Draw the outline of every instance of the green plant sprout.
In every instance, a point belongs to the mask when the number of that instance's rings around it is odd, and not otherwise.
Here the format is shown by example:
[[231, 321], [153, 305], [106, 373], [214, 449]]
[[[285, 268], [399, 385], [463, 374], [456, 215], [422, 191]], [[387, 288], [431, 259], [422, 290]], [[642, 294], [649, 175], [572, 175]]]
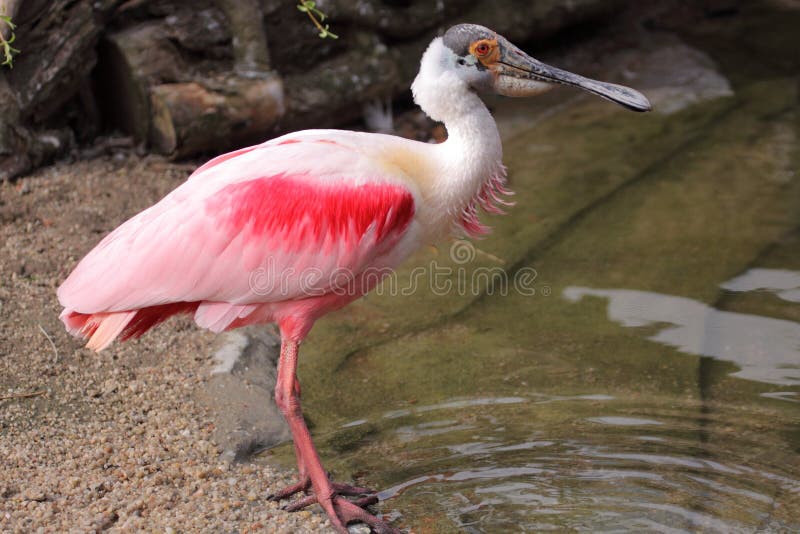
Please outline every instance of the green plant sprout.
[[17, 26], [11, 21], [11, 17], [4, 15], [0, 15], [0, 21], [4, 22], [12, 31], [10, 38], [6, 39], [0, 31], [0, 47], [2, 47], [4, 59], [0, 66], [8, 66], [9, 68], [13, 68], [13, 56], [19, 53], [19, 50], [11, 46], [15, 40], [16, 36], [13, 31]]
[[296, 6], [298, 10], [307, 14], [319, 31], [319, 38], [325, 38], [329, 37], [333, 39], [338, 39], [339, 36], [329, 31], [329, 24], [322, 25], [322, 21], [325, 21], [326, 15], [316, 7], [316, 2], [311, 0], [299, 0], [299, 4]]

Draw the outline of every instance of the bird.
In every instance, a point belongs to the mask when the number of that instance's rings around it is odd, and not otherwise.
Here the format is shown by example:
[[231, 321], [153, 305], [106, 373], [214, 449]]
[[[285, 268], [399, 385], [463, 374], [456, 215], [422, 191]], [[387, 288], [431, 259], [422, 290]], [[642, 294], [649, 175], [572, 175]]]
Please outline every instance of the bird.
[[415, 103], [432, 119], [444, 123], [448, 137], [443, 143], [431, 144], [384, 134], [328, 129], [298, 131], [216, 157], [195, 170], [188, 179], [157, 203], [118, 226], [82, 259], [56, 292], [63, 309], [60, 318], [70, 333], [88, 340], [86, 346], [99, 352], [117, 339], [137, 338], [174, 314], [191, 314], [198, 325], [217, 333], [251, 324], [276, 323], [282, 339], [274, 398], [292, 432], [299, 481], [269, 497], [278, 501], [302, 495], [285, 508], [294, 511], [319, 503], [337, 532], [346, 533], [348, 523], [362, 522], [378, 533], [400, 532], [367, 510], [377, 499], [375, 491], [333, 482], [324, 468], [303, 417], [296, 371], [300, 346], [318, 318], [363, 296], [420, 247], [456, 237], [479, 237], [490, 229], [480, 221], [481, 212], [501, 213], [510, 203], [500, 137], [494, 119], [480, 96], [488, 92], [518, 98], [538, 95], [559, 84], [582, 89], [634, 111], [650, 111], [646, 96], [628, 87], [594, 80], [539, 62], [494, 31], [476, 24], [458, 24], [432, 40], [423, 55], [411, 88]]

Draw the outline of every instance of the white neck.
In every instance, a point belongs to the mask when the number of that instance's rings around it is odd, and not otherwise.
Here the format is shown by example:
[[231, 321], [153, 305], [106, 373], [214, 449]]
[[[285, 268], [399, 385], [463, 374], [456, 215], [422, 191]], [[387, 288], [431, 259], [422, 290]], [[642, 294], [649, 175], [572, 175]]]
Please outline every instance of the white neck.
[[456, 216], [466, 207], [492, 177], [502, 173], [502, 150], [500, 138], [495, 122], [485, 105], [473, 90], [457, 74], [452, 67], [456, 59], [455, 54], [442, 44], [441, 39], [435, 39], [423, 55], [420, 71], [412, 86], [415, 101], [428, 116], [435, 120], [443, 122], [448, 132], [448, 139], [436, 147], [440, 175], [432, 185], [431, 198], [438, 212]]

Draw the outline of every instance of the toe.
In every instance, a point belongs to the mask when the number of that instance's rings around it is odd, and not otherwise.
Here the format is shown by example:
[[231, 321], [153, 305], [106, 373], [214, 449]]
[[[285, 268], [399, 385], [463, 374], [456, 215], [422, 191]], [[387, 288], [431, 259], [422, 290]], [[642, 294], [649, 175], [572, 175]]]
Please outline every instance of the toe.
[[378, 534], [401, 534], [401, 531], [392, 527], [387, 523], [376, 517], [354, 503], [340, 497], [335, 497], [333, 501], [337, 516], [345, 524], [353, 522], [362, 522], [368, 525], [372, 530]]
[[311, 485], [310, 479], [306, 479], [300, 481], [297, 483], [281, 489], [274, 493], [267, 496], [267, 501], [279, 501], [292, 496], [300, 492], [306, 492]]

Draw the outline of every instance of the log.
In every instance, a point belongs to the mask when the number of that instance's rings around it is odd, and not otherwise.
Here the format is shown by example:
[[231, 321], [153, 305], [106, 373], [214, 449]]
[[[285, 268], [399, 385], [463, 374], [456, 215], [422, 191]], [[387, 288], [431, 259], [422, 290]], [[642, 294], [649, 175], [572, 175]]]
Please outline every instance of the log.
[[15, 93], [23, 121], [41, 122], [54, 114], [69, 100], [73, 98], [89, 75], [96, 62], [96, 45], [107, 20], [121, 0], [56, 0], [51, 2], [35, 1], [21, 3], [17, 17], [18, 22], [16, 47], [22, 51], [15, 59], [14, 68], [7, 73], [10, 88]]
[[[16, 101], [16, 96], [13, 92], [4, 73], [0, 70], [0, 181], [16, 176], [30, 167], [30, 160], [26, 156], [24, 149], [25, 143], [24, 132], [20, 132], [19, 124], [19, 107]], [[20, 0], [0, 0], [0, 15], [6, 15], [15, 20]], [[11, 39], [11, 27], [0, 21], [0, 34], [5, 39]]]
[[15, 47], [22, 51], [14, 59], [14, 68], [0, 70], [0, 180], [13, 178], [53, 159], [72, 146], [74, 139], [72, 131], [65, 127], [64, 115], [59, 113], [87, 82], [96, 59], [95, 48], [103, 27], [120, 0], [53, 0], [34, 0], [20, 2], [5, 0], [3, 7], [8, 10], [17, 26]]
[[265, 139], [284, 111], [282, 82], [278, 76], [269, 75], [259, 79], [231, 75], [222, 80], [218, 81], [213, 88], [197, 82], [162, 84], [151, 88], [150, 99], [151, 118], [150, 143], [156, 151], [177, 158], [205, 151], [219, 152], [228, 148]]
[[188, 81], [189, 66], [184, 61], [178, 49], [171, 41], [164, 21], [155, 21], [140, 24], [109, 35], [101, 42], [97, 78], [99, 104], [108, 125], [132, 135], [141, 143], [148, 139], [151, 124], [150, 87], [156, 84]]
[[[101, 105], [111, 125], [134, 136], [139, 142], [147, 142], [157, 152], [177, 158], [204, 151], [219, 151], [245, 143], [264, 139], [284, 110], [282, 82], [278, 76], [268, 71], [269, 57], [260, 16], [246, 10], [254, 0], [217, 0], [229, 13], [232, 24], [214, 5], [198, 12], [182, 8], [161, 19], [144, 21], [110, 34], [102, 43], [98, 79], [105, 95]], [[224, 42], [229, 48], [231, 35], [235, 35], [233, 53], [196, 57], [193, 53], [213, 49]]]

